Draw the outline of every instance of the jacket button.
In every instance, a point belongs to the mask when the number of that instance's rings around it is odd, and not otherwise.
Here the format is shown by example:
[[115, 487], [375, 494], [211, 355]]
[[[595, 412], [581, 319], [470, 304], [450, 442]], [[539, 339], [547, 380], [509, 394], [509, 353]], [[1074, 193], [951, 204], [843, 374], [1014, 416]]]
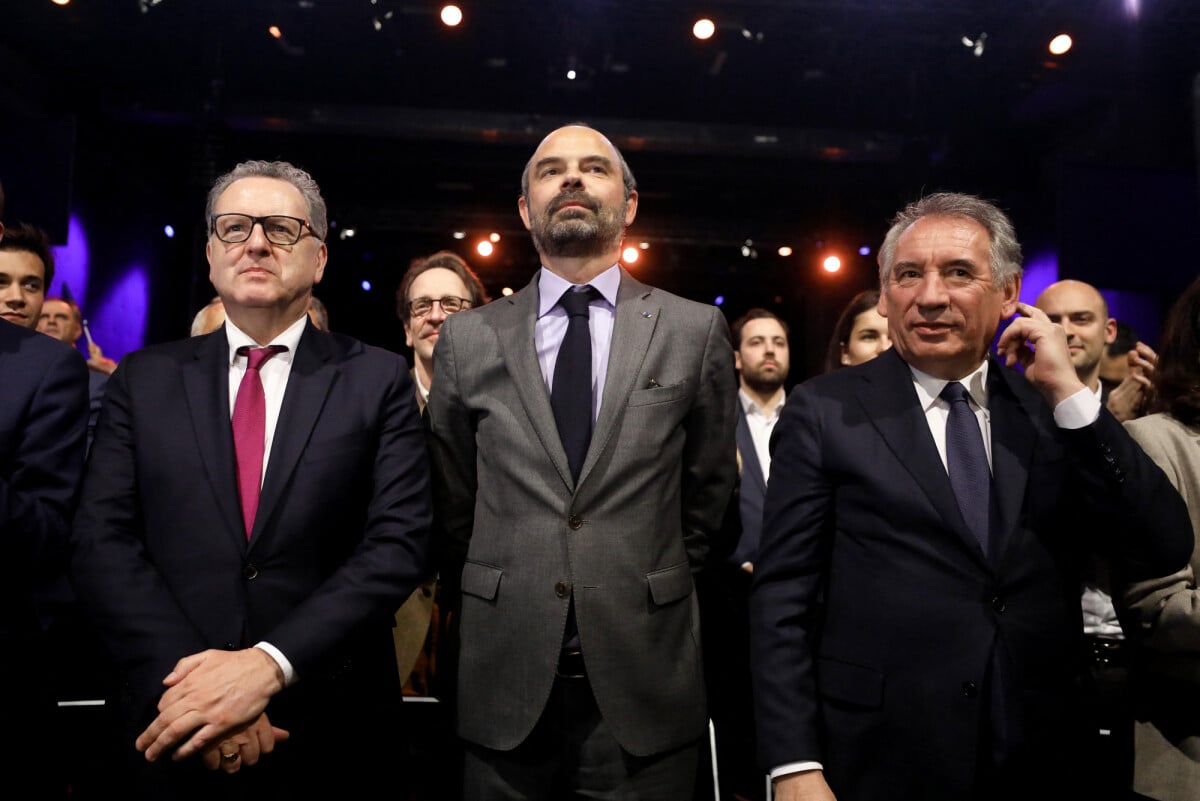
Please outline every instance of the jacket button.
[[237, 646], [232, 642], [226, 642], [223, 646], [225, 650], [230, 651], [237, 650]]
[[583, 526], [583, 521], [578, 515], [573, 515], [569, 517], [568, 523], [569, 527], [573, 530], [578, 530]]
[[244, 566], [242, 573], [243, 577], [247, 580], [254, 580], [259, 574], [257, 567], [252, 564], [248, 564]]
[[555, 594], [560, 598], [566, 598], [570, 593], [570, 588], [568, 584], [564, 582], [559, 582], [555, 584]]
[[973, 682], [968, 681], [962, 683], [961, 690], [963, 695], [968, 698], [975, 698], [978, 694], [978, 686]]
[[991, 598], [991, 607], [998, 615], [1004, 612], [1006, 608], [1005, 600], [999, 596]]

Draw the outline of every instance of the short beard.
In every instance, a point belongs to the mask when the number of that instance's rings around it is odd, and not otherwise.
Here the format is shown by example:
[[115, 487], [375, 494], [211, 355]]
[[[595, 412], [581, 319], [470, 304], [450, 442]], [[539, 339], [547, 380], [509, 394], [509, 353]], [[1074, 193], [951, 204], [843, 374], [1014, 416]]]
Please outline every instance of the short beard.
[[778, 377], [766, 378], [758, 374], [751, 374], [743, 373], [742, 378], [743, 383], [751, 390], [760, 395], [767, 396], [772, 395], [785, 384], [787, 375], [787, 371], [780, 371], [775, 375]]
[[[582, 211], [579, 216], [569, 216], [565, 219], [553, 220], [550, 211], [532, 221], [531, 236], [536, 249], [546, 256], [560, 258], [577, 258], [603, 255], [619, 244], [624, 232], [623, 218], [601, 206], [589, 220]], [[547, 207], [552, 209], [561, 202], [561, 196]]]

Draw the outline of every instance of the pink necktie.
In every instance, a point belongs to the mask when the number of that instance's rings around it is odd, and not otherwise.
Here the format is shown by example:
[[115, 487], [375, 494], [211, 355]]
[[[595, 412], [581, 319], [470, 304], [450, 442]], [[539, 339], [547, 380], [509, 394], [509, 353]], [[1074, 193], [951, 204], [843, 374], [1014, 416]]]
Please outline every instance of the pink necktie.
[[238, 349], [238, 354], [247, 356], [247, 367], [239, 387], [232, 415], [232, 426], [237, 462], [237, 480], [247, 540], [252, 532], [260, 494], [264, 453], [266, 409], [265, 398], [260, 372], [261, 365], [276, 354], [288, 350], [282, 346], [273, 346], [258, 348], [244, 346]]

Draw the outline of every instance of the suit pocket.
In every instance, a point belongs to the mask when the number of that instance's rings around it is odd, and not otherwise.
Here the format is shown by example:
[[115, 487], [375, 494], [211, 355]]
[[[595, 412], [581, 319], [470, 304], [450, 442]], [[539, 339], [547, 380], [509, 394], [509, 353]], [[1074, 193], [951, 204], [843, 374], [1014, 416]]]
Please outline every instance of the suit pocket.
[[686, 396], [688, 388], [687, 382], [683, 381], [675, 384], [638, 390], [631, 392], [629, 397], [628, 406], [632, 407], [650, 405], [671, 402]]
[[647, 580], [649, 587], [651, 598], [656, 605], [664, 606], [685, 598], [692, 594], [694, 586], [689, 564], [687, 562], [647, 574]]
[[882, 704], [884, 687], [884, 674], [876, 669], [851, 663], [821, 657], [818, 662], [818, 681], [821, 695], [828, 700], [837, 701], [862, 707], [878, 707]]
[[503, 570], [493, 566], [477, 562], [467, 561], [464, 565], [461, 576], [461, 592], [489, 601], [495, 600]]

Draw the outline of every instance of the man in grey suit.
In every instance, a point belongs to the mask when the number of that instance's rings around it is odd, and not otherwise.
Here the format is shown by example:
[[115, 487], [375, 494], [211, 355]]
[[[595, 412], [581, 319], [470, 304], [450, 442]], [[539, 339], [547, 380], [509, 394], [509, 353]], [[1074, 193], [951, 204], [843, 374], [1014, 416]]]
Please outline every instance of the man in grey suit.
[[[634, 220], [639, 196], [629, 167], [609, 140], [589, 126], [569, 125], [546, 136], [525, 168], [518, 208], [543, 265], [526, 289], [490, 304], [454, 315], [443, 325], [435, 355], [436, 376], [427, 409], [435, 481], [436, 537], [444, 580], [460, 579], [460, 653], [457, 727], [467, 746], [464, 782], [466, 799], [636, 798], [675, 801], [691, 798], [707, 719], [693, 574], [701, 564], [732, 492], [736, 470], [734, 437], [736, 389], [728, 327], [719, 311], [640, 284], [616, 265], [624, 231]], [[562, 411], [565, 372], [584, 363], [582, 407]], [[567, 309], [575, 292], [585, 296], [572, 325]], [[578, 330], [591, 340], [575, 351]]]

